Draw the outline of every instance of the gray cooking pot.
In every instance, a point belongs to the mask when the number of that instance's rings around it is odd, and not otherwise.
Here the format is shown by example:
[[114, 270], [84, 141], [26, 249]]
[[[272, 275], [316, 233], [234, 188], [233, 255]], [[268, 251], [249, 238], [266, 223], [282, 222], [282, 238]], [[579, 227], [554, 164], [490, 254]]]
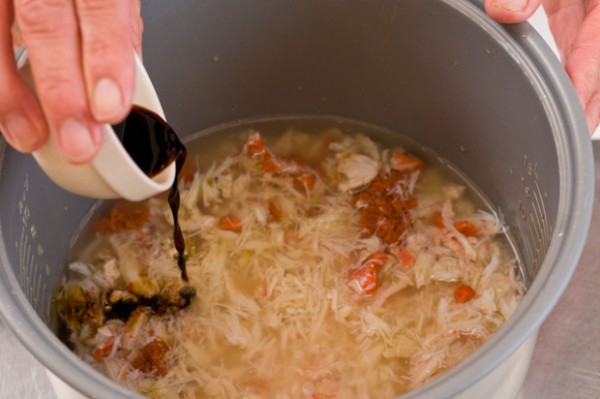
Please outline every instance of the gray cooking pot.
[[[146, 0], [142, 3], [145, 22], [144, 60], [172, 125], [184, 136], [216, 124], [258, 115], [299, 113], [339, 115], [390, 128], [410, 136], [443, 155], [467, 174], [499, 209], [514, 238], [525, 269], [529, 291], [513, 316], [487, 344], [457, 367], [405, 398], [500, 397], [493, 387], [508, 380], [517, 390], [528, 364], [537, 329], [554, 306], [575, 269], [589, 224], [593, 197], [592, 154], [584, 118], [578, 100], [561, 66], [528, 23], [506, 28], [486, 18], [480, 1], [440, 0], [367, 1], [353, 0], [218, 0]], [[0, 312], [12, 331], [52, 373], [86, 396], [111, 399], [137, 396], [109, 381], [76, 357], [54, 336], [50, 315], [51, 294], [59, 282], [73, 234], [94, 201], [70, 195], [49, 182], [30, 156], [17, 153], [2, 142], [0, 162]]]

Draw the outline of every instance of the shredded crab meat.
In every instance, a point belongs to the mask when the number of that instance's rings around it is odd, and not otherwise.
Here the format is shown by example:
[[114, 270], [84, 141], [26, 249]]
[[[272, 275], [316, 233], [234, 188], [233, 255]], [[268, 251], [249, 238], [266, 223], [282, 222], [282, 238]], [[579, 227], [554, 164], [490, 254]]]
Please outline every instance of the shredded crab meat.
[[[517, 307], [524, 292], [514, 256], [500, 237], [504, 229], [495, 214], [475, 210], [463, 185], [442, 180], [418, 158], [401, 149], [383, 149], [365, 135], [342, 135], [334, 129], [323, 135], [322, 140], [290, 130], [268, 147], [258, 132], [252, 132], [241, 149], [194, 174], [182, 191], [180, 222], [186, 237], [190, 283], [199, 292], [188, 307], [182, 307], [178, 291], [181, 287], [170, 231], [173, 222], [164, 200], [148, 200], [148, 219], [144, 224], [118, 223], [125, 228], [99, 238], [102, 250], [73, 263], [57, 297], [58, 311], [67, 326], [75, 352], [106, 375], [152, 398], [391, 398], [419, 386], [464, 359], [501, 326]], [[298, 147], [314, 158], [302, 162]], [[440, 181], [434, 188], [420, 182]]]

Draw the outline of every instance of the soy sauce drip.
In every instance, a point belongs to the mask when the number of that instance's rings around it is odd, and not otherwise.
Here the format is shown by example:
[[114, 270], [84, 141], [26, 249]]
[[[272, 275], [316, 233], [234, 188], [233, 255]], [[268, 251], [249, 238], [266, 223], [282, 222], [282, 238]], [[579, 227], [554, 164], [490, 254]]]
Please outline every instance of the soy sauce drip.
[[[175, 161], [175, 178], [168, 197], [168, 201], [173, 217], [174, 225], [173, 234], [174, 242], [178, 255], [177, 263], [181, 273], [181, 277], [185, 282], [189, 282], [186, 265], [185, 248], [185, 242], [179, 222], [180, 195], [178, 185], [179, 176], [187, 156], [186, 147], [182, 144], [174, 130], [157, 114], [140, 106], [134, 105], [130, 113], [124, 121], [112, 127], [132, 158], [143, 172], [150, 177], [155, 176]], [[188, 284], [180, 289], [180, 296], [187, 302], [184, 306], [188, 305], [190, 300], [196, 294], [195, 289]]]
[[189, 280], [186, 267], [185, 250], [185, 243], [179, 222], [178, 216], [180, 205], [180, 194], [178, 186], [178, 177], [187, 156], [187, 150], [182, 144], [177, 150], [175, 180], [169, 192], [168, 201], [173, 216], [174, 224], [174, 232], [173, 234], [175, 246], [178, 253], [178, 265], [181, 271], [181, 276], [184, 281], [188, 282]]

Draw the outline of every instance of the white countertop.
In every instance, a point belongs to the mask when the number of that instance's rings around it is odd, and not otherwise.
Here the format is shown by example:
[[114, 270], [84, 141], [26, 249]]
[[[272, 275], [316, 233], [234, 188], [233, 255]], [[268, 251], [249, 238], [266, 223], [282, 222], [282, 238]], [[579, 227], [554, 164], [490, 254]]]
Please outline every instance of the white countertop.
[[[571, 283], [555, 309], [540, 330], [538, 341], [530, 369], [520, 395], [520, 399], [568, 399], [600, 398], [600, 327], [600, 297], [598, 293], [600, 286], [600, 267], [597, 263], [600, 253], [600, 190], [599, 186], [600, 162], [596, 161], [596, 185], [594, 209], [592, 225], [580, 263]], [[42, 366], [11, 334], [0, 319], [0, 399], [57, 399]], [[555, 49], [543, 12], [538, 12], [531, 21], [536, 28], [549, 43]], [[600, 140], [594, 143], [596, 159], [600, 158]], [[600, 136], [598, 130], [595, 136]]]

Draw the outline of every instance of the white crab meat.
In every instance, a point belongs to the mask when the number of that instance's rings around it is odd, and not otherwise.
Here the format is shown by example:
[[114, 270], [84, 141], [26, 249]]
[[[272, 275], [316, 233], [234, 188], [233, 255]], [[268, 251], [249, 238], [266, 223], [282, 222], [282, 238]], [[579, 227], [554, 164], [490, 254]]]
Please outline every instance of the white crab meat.
[[367, 156], [360, 154], [343, 153], [337, 155], [338, 159], [337, 171], [343, 176], [343, 180], [337, 185], [340, 191], [345, 192], [365, 185], [371, 182], [377, 175], [380, 168], [380, 163]]

